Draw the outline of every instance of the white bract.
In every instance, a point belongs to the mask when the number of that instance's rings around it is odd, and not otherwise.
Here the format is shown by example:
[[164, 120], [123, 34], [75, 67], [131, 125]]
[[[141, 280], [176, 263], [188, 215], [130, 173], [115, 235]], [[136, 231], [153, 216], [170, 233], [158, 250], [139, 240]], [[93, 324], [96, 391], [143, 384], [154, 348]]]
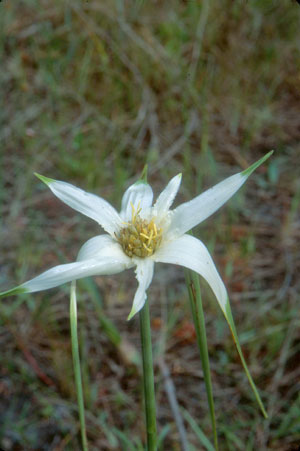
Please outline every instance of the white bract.
[[70, 281], [93, 275], [110, 275], [134, 267], [138, 285], [128, 319], [132, 318], [143, 306], [146, 300], [146, 292], [153, 278], [154, 264], [160, 262], [181, 265], [198, 273], [207, 281], [226, 317], [230, 308], [227, 293], [223, 282], [205, 245], [198, 239], [186, 233], [215, 212], [242, 186], [252, 172], [270, 156], [272, 151], [249, 168], [226, 179], [204, 193], [172, 210], [171, 206], [179, 188], [182, 174], [173, 177], [152, 206], [153, 194], [150, 185], [143, 180], [136, 182], [124, 192], [120, 214], [107, 202], [98, 196], [86, 192], [70, 184], [38, 175], [58, 198], [74, 209], [98, 222], [107, 233], [90, 239], [81, 247], [76, 262], [57, 266], [11, 290], [0, 293], [0, 297], [23, 292], [35, 292], [55, 287]]

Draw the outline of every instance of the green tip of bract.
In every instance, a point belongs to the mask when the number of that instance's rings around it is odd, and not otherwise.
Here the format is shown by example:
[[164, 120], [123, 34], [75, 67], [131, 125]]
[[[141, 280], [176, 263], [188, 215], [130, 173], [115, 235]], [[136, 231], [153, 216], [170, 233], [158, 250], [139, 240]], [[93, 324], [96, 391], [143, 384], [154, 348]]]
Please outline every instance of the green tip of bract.
[[242, 351], [237, 333], [229, 301], [227, 297], [227, 302], [223, 311], [228, 324], [239, 355], [245, 372], [257, 402], [261, 410], [264, 417], [268, 419], [268, 415], [265, 409], [262, 401], [258, 391], [250, 373]]
[[8, 297], [8, 296], [20, 294], [28, 292], [29, 291], [25, 288], [21, 286], [17, 287], [16, 287], [1, 293], [0, 294], [0, 298]]
[[48, 185], [56, 180], [43, 176], [42, 175], [35, 172], [36, 173], [34, 173], [36, 177], [38, 177], [41, 181], [47, 185]]
[[133, 307], [130, 313], [127, 318], [127, 321], [131, 320], [133, 316], [137, 313], [135, 309]]
[[147, 177], [148, 165], [146, 164], [143, 169], [141, 176], [139, 180], [139, 182], [146, 183], [147, 183]]
[[272, 155], [274, 151], [273, 150], [269, 152], [263, 157], [253, 164], [248, 168], [241, 173], [244, 176], [249, 176], [263, 163]]

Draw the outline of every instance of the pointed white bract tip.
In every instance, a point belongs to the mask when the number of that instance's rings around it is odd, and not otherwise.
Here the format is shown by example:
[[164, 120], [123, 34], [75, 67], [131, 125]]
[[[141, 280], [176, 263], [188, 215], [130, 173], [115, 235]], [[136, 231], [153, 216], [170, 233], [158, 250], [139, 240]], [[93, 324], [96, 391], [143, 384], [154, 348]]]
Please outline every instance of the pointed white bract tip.
[[40, 174], [35, 172], [34, 175], [38, 178], [44, 183], [47, 185], [49, 185], [51, 183], [55, 182], [55, 180], [44, 176]]

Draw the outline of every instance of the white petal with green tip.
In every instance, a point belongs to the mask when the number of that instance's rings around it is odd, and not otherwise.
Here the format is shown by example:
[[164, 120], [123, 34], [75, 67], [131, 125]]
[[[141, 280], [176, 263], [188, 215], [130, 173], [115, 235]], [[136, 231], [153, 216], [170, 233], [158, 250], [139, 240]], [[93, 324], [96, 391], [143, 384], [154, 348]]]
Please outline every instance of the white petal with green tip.
[[98, 222], [103, 228], [107, 232], [112, 236], [123, 226], [122, 221], [118, 213], [108, 202], [96, 195], [87, 192], [68, 183], [47, 178], [36, 174], [41, 180], [45, 182], [54, 194], [62, 201], [75, 210]]
[[115, 258], [105, 256], [102, 260], [99, 258], [61, 265], [52, 268], [44, 272], [38, 276], [24, 283], [19, 287], [26, 290], [26, 292], [36, 292], [56, 287], [68, 282], [85, 277], [96, 275], [109, 275], [118, 273], [128, 268], [128, 260], [124, 258], [119, 260]]
[[207, 249], [203, 243], [198, 239], [189, 235], [184, 235], [164, 245], [153, 255], [153, 259], [157, 262], [176, 264], [190, 269], [196, 272], [200, 275], [207, 281], [214, 293], [224, 313], [228, 299], [226, 289], [223, 282]]
[[158, 217], [158, 221], [170, 208], [175, 198], [181, 183], [182, 175], [183, 174], [179, 174], [173, 177], [159, 196], [153, 207], [153, 215]]
[[273, 153], [270, 152], [246, 170], [236, 174], [224, 180], [206, 191], [190, 201], [182, 204], [174, 210], [171, 220], [171, 224], [168, 232], [174, 236], [180, 236], [190, 230], [210, 216], [232, 197], [245, 182], [251, 173]]
[[135, 314], [141, 310], [144, 305], [146, 301], [147, 296], [146, 292], [151, 282], [153, 277], [154, 267], [154, 262], [150, 259], [134, 259], [137, 266], [135, 271], [137, 280], [139, 284], [133, 301], [133, 305], [130, 313], [127, 320], [130, 320]]
[[143, 219], [147, 217], [149, 213], [153, 198], [153, 193], [152, 189], [149, 184], [143, 181], [138, 181], [129, 187], [125, 192], [123, 196], [122, 201], [120, 216], [125, 221], [130, 221], [132, 217], [132, 205], [136, 212], [140, 207], [141, 209], [140, 215]]

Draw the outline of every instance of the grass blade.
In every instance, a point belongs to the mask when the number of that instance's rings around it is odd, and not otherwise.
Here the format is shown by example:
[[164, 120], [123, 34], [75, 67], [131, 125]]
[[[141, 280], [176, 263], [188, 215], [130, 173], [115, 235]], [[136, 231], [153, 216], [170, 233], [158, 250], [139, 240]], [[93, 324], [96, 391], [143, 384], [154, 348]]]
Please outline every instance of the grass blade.
[[80, 284], [89, 294], [94, 304], [98, 317], [101, 328], [104, 333], [113, 344], [118, 347], [122, 340], [121, 336], [117, 328], [114, 324], [105, 314], [103, 310], [102, 304], [102, 300], [97, 287], [94, 281], [91, 277], [80, 279]]
[[191, 427], [199, 440], [203, 446], [204, 446], [207, 451], [214, 451], [214, 447], [202, 430], [188, 412], [184, 409], [182, 409], [183, 411], [183, 415], [184, 417]]

